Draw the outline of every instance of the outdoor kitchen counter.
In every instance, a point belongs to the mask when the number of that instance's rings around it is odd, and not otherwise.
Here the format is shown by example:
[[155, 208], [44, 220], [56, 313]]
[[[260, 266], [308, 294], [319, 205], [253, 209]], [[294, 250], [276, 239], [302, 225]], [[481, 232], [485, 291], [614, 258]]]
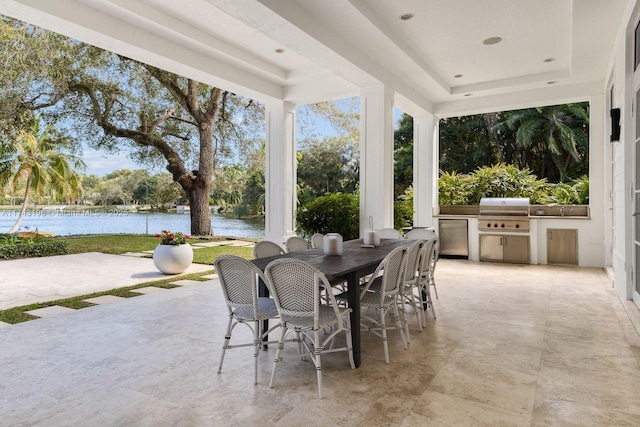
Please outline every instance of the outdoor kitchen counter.
[[[548, 264], [548, 236], [549, 230], [576, 230], [577, 240], [578, 265], [588, 267], [598, 267], [601, 257], [601, 239], [597, 236], [593, 236], [593, 232], [591, 222], [593, 218], [583, 215], [545, 215], [529, 215], [530, 231], [526, 233], [515, 233], [507, 231], [497, 232], [493, 234], [517, 235], [530, 235], [530, 264]], [[482, 232], [478, 232], [478, 214], [456, 214], [442, 213], [434, 216], [434, 228], [439, 230], [439, 220], [466, 220], [468, 225], [468, 259], [475, 262], [480, 260], [479, 236]], [[483, 234], [492, 234], [487, 231]]]

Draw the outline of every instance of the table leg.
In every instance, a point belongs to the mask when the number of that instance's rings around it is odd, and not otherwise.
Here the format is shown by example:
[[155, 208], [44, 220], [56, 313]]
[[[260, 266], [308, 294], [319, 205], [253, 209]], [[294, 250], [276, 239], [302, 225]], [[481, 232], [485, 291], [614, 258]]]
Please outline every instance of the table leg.
[[360, 306], [359, 283], [358, 276], [355, 272], [347, 275], [348, 295], [348, 305], [352, 310], [350, 314], [353, 348], [353, 353], [355, 366], [359, 368], [361, 361], [361, 341], [360, 318]]
[[[259, 281], [258, 291], [259, 297], [269, 297], [269, 291], [266, 285], [261, 278]], [[269, 330], [269, 320], [267, 319], [262, 322], [260, 334], [262, 335], [265, 332]], [[262, 346], [263, 350], [267, 350], [268, 346], [267, 341], [268, 343], [268, 335], [266, 335], [262, 338], [263, 344]]]

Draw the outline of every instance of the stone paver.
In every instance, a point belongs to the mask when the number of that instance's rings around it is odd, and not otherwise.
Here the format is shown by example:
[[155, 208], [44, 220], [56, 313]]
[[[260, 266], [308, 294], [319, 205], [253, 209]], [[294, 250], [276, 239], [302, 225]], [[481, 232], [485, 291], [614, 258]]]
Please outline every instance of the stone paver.
[[131, 292], [143, 294], [149, 294], [154, 293], [160, 291], [165, 291], [169, 289], [165, 288], [162, 288], [153, 286], [149, 286], [147, 287], [139, 288], [132, 290], [131, 291]]
[[127, 252], [121, 255], [124, 255], [122, 256], [140, 257], [145, 257], [149, 255], [149, 253], [147, 252]]
[[112, 295], [103, 295], [105, 296], [101, 296], [82, 300], [89, 303], [100, 305], [101, 304], [107, 304], [120, 301], [126, 300], [126, 298]]
[[0, 321], [0, 327], [9, 326], [10, 326], [10, 324], [5, 322]]
[[218, 275], [215, 273], [211, 274], [200, 276], [203, 278], [213, 280], [218, 279]]
[[28, 311], [26, 313], [34, 316], [43, 318], [46, 317], [50, 317], [73, 312], [77, 310], [66, 307], [60, 306], [50, 306], [42, 308]]
[[[132, 256], [115, 255], [93, 252], [89, 253], [2, 261], [0, 280], [0, 310], [27, 305], [86, 295], [168, 278], [158, 271], [151, 259]], [[193, 263], [183, 274], [199, 273], [212, 270], [212, 266]], [[177, 281], [181, 276], [173, 276]]]

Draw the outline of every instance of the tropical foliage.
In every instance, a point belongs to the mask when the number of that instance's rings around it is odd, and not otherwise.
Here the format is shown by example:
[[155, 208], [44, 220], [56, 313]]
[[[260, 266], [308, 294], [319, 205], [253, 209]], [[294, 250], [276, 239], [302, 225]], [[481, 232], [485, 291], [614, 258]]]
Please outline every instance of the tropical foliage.
[[588, 173], [589, 103], [573, 103], [567, 104], [444, 119], [440, 120], [440, 169], [446, 172], [469, 173], [480, 167], [503, 163], [513, 165], [522, 170], [529, 169], [538, 177], [554, 183], [570, 181]]
[[51, 126], [42, 126], [41, 118], [35, 117], [30, 130], [22, 130], [18, 132], [17, 138], [13, 145], [7, 145], [0, 158], [0, 188], [8, 184], [10, 188], [14, 192], [19, 182], [24, 181], [24, 192], [22, 206], [16, 222], [8, 232], [12, 233], [17, 230], [24, 217], [29, 201], [29, 196], [32, 191], [42, 196], [48, 191], [55, 192], [64, 197], [78, 197], [82, 191], [81, 176], [77, 170], [84, 169], [84, 162], [78, 157], [66, 151], [68, 145], [66, 139], [55, 136]]
[[583, 176], [568, 183], [549, 183], [544, 179], [539, 179], [527, 169], [521, 170], [512, 165], [501, 165], [479, 168], [468, 174], [460, 174], [441, 171], [439, 181], [439, 202], [440, 206], [451, 205], [469, 205], [478, 204], [483, 197], [528, 197], [532, 204], [588, 204], [588, 176]]

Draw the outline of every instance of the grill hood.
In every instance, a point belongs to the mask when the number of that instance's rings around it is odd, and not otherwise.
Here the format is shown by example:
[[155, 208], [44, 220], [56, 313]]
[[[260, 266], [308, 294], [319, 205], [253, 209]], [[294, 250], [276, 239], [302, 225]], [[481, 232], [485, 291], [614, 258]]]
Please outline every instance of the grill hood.
[[494, 198], [487, 197], [481, 199], [479, 206], [479, 216], [529, 216], [529, 198], [508, 198], [510, 197]]

